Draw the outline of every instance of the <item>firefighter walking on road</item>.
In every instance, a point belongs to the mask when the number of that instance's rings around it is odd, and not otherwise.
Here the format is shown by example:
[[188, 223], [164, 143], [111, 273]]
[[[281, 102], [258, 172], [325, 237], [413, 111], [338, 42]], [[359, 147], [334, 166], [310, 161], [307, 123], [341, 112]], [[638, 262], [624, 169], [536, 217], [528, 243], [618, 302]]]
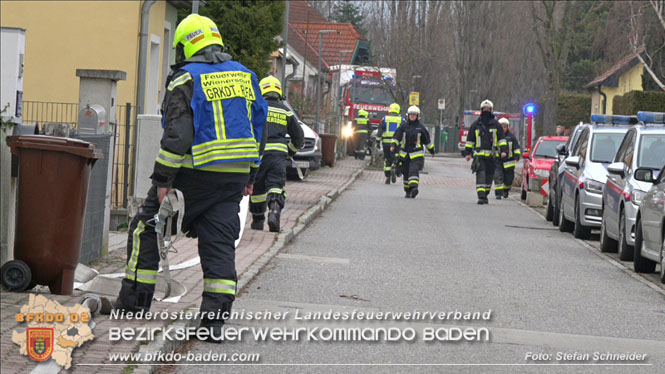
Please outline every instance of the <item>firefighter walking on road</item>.
[[507, 198], [513, 182], [514, 180], [514, 172], [517, 161], [519, 161], [521, 154], [520, 146], [518, 140], [510, 130], [510, 121], [506, 118], [501, 118], [498, 122], [502, 127], [508, 148], [507, 157], [504, 159], [497, 160], [494, 178], [495, 188], [495, 195], [496, 199]]
[[504, 159], [507, 155], [507, 144], [502, 127], [498, 123], [493, 114], [493, 103], [488, 100], [484, 100], [481, 104], [481, 115], [470, 127], [462, 154], [468, 162], [473, 156], [472, 170], [476, 173], [476, 188], [478, 199], [477, 204], [488, 204], [487, 194], [490, 192], [495, 170], [495, 160], [498, 158]]
[[[112, 303], [112, 308], [132, 311], [149, 310], [154, 295], [160, 257], [154, 218], [169, 190], [174, 187], [183, 193], [185, 201], [185, 213], [182, 219], [182, 231], [190, 237], [197, 237], [201, 265], [203, 272], [203, 289], [200, 309], [203, 313], [224, 316], [225, 311], [230, 313], [236, 292], [235, 244], [240, 232], [239, 204], [243, 196], [251, 194], [255, 175], [258, 170], [263, 130], [268, 108], [260, 93], [258, 81], [254, 73], [222, 52], [224, 47], [219, 30], [213, 21], [197, 14], [190, 14], [175, 29], [174, 45], [178, 58], [167, 80], [165, 97], [162, 106], [162, 125], [164, 129], [160, 148], [151, 177], [152, 185], [145, 201], [129, 226], [126, 273], [117, 300]], [[210, 333], [219, 338], [225, 319], [205, 317], [201, 322], [201, 327], [208, 328]]]
[[384, 165], [385, 184], [396, 183], [396, 177], [395, 170], [393, 169], [394, 155], [390, 148], [394, 148], [397, 142], [393, 137], [395, 131], [405, 123], [404, 119], [400, 115], [401, 108], [398, 103], [394, 103], [389, 106], [389, 114], [384, 117], [378, 128], [377, 135], [377, 141], [381, 141], [383, 147]]
[[398, 152], [398, 157], [400, 161], [402, 171], [405, 194], [405, 198], [415, 198], [419, 192], [419, 171], [423, 169], [424, 165], [424, 149], [426, 148], [434, 158], [434, 144], [431, 143], [430, 135], [426, 128], [420, 123], [420, 109], [416, 106], [410, 106], [407, 111], [407, 116], [408, 120], [405, 125], [398, 128], [393, 137], [398, 147], [392, 146], [391, 152]]
[[359, 159], [364, 160], [366, 152], [366, 148], [369, 129], [369, 121], [368, 117], [369, 113], [362, 109], [357, 112], [357, 116], [354, 120], [353, 128], [354, 132], [354, 136], [353, 141], [355, 149], [355, 159]]
[[286, 193], [284, 188], [286, 181], [287, 156], [293, 157], [304, 143], [304, 133], [295, 116], [281, 101], [283, 95], [280, 81], [272, 75], [261, 80], [259, 84], [261, 93], [268, 103], [268, 115], [264, 130], [266, 138], [266, 145], [250, 201], [250, 210], [252, 218], [251, 228], [257, 230], [264, 230], [265, 216], [266, 205], [268, 209], [268, 224], [270, 232], [280, 232], [280, 218], [281, 212], [285, 205]]

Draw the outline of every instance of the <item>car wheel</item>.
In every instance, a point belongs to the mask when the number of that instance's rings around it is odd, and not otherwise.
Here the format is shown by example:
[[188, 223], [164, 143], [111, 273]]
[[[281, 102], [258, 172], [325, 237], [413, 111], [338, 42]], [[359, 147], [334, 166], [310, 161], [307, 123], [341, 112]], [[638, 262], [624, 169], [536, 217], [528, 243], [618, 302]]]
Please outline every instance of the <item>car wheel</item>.
[[606, 221], [604, 217], [601, 223], [600, 246], [600, 251], [604, 253], [611, 252], [613, 253], [617, 251], [617, 241], [609, 237], [607, 233], [606, 225]]
[[573, 233], [575, 238], [586, 240], [589, 239], [591, 230], [590, 228], [582, 225], [581, 217], [581, 213], [579, 207], [579, 199], [576, 198], [575, 205], [575, 217], [574, 228]]
[[641, 254], [644, 244], [642, 237], [642, 230], [641, 221], [637, 221], [636, 234], [635, 244], [634, 259], [633, 261], [634, 265], [634, 271], [638, 273], [653, 273], [655, 270], [656, 262], [650, 260], [643, 257]]
[[634, 256], [634, 247], [628, 245], [626, 241], [625, 228], [625, 219], [623, 209], [620, 211], [619, 222], [619, 237], [618, 241], [619, 247], [619, 256], [620, 260], [627, 261], [632, 261]]
[[[553, 200], [553, 212], [552, 223], [554, 226], [558, 226], [560, 218], [560, 211], [558, 202], [555, 197]], [[552, 196], [552, 194], [549, 195]], [[558, 195], [553, 195], [556, 196]]]
[[660, 283], [661, 283], [665, 284], [665, 239], [663, 239], [663, 245], [660, 249]]
[[553, 211], [554, 209], [552, 205], [552, 199], [549, 199], [548, 197], [548, 201], [546, 213], [545, 219], [546, 217], [546, 221], [552, 221], [553, 219]]
[[527, 196], [527, 192], [524, 188], [524, 184], [522, 187], [521, 185], [521, 200], [526, 200]]
[[560, 213], [559, 218], [559, 223], [558, 227], [560, 232], [571, 232], [573, 229], [574, 224], [570, 221], [569, 221], [565, 218], [564, 209], [563, 199], [560, 199], [559, 206]]

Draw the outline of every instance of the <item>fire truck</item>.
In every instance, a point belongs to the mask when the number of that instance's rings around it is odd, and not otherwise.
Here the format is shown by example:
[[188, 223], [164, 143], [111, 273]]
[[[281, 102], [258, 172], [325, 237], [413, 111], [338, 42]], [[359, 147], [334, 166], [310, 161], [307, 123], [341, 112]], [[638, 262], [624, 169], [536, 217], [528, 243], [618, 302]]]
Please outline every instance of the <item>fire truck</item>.
[[[461, 120], [458, 147], [460, 151], [464, 149], [468, 132], [471, 126], [479, 117], [481, 112], [477, 110], [465, 110], [462, 115], [462, 119]], [[511, 131], [519, 140], [521, 128], [520, 123], [520, 113], [513, 113], [493, 112], [497, 121], [501, 118], [508, 118], [511, 124]]]
[[384, 116], [388, 114], [389, 105], [396, 101], [397, 94], [396, 77], [396, 70], [392, 68], [387, 68], [351, 65], [340, 65], [331, 67], [330, 76], [334, 87], [341, 87], [341, 102], [337, 104], [342, 108], [343, 119], [342, 123], [347, 124], [353, 121], [361, 108], [369, 113], [369, 118], [372, 128], [377, 128]]

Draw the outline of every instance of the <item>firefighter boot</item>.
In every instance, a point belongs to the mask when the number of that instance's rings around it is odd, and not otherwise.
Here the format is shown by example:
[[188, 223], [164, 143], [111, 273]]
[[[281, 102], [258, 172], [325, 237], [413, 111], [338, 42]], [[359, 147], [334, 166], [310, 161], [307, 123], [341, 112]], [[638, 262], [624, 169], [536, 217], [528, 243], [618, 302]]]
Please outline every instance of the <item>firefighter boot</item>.
[[256, 230], [263, 230], [265, 219], [264, 213], [260, 215], [254, 214], [251, 216], [253, 217], [251, 225], [251, 229]]
[[282, 208], [278, 202], [274, 201], [269, 205], [268, 222], [270, 232], [280, 232], [280, 217]]
[[488, 204], [488, 200], [485, 192], [481, 191], [479, 191], [477, 192], [478, 198], [477, 204], [479, 205]]
[[385, 183], [386, 184], [391, 184], [391, 178], [389, 175], [387, 178], [386, 176]]
[[411, 198], [416, 198], [417, 194], [418, 196], [419, 191], [417, 187], [413, 187], [415, 188], [411, 189]]

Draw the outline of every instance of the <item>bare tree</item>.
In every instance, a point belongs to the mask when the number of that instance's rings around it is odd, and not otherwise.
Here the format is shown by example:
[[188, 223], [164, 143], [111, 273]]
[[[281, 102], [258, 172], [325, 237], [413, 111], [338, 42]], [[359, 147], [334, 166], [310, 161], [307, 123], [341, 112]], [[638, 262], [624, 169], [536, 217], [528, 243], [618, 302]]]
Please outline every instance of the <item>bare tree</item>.
[[665, 47], [665, 43], [654, 51], [647, 50], [645, 40], [647, 37], [648, 29], [643, 22], [645, 9], [652, 9], [656, 16], [662, 27], [660, 32], [665, 33], [665, 0], [650, 0], [648, 4], [644, 4], [640, 6], [634, 6], [633, 1], [629, 2], [631, 11], [630, 22], [630, 30], [629, 41], [632, 53], [636, 56], [655, 83], [663, 90], [665, 90], [665, 85], [662, 79], [664, 77], [659, 77], [654, 70], [654, 60], [652, 55], [659, 52]]

